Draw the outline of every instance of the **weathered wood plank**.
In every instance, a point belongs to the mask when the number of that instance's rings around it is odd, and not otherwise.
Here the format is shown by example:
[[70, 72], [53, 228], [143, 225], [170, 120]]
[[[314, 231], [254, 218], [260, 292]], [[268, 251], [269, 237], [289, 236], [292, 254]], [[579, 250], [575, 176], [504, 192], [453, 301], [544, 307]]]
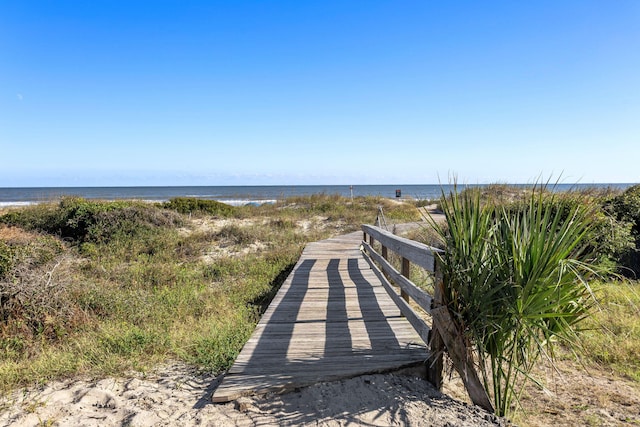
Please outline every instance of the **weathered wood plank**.
[[[376, 271], [379, 272], [380, 280], [387, 290], [390, 296], [399, 308], [402, 313], [424, 341], [424, 342], [429, 343], [429, 338], [430, 328], [422, 318], [416, 314], [414, 310], [409, 305], [400, 295], [396, 294], [390, 283], [384, 277], [380, 271], [376, 269]], [[374, 268], [375, 268], [375, 264], [371, 263]]]
[[[435, 258], [434, 254], [442, 251], [413, 241], [396, 236], [376, 227], [363, 225], [363, 235], [362, 247], [368, 256], [367, 258], [376, 274], [380, 275], [382, 281], [391, 296], [419, 333], [428, 344], [431, 350], [427, 369], [427, 378], [436, 388], [440, 389], [442, 385], [442, 375], [443, 367], [442, 354], [446, 347], [441, 332], [442, 326], [437, 323], [443, 318], [438, 319], [432, 308], [437, 297], [432, 297], [417, 287], [410, 279], [410, 261], [428, 270], [434, 272], [436, 293], [440, 290], [442, 283], [442, 276]], [[408, 301], [408, 297], [412, 297], [418, 305], [432, 316], [432, 329], [429, 334], [428, 328], [423, 321], [415, 316], [409, 305], [404, 303], [397, 295], [390, 284], [385, 281], [387, 277], [397, 286], [401, 289], [402, 299]], [[388, 261], [388, 245], [402, 258], [402, 271], [398, 272]], [[376, 238], [381, 241], [382, 249], [380, 254], [373, 249], [373, 245], [366, 242], [369, 233], [369, 241], [373, 242]], [[372, 260], [378, 263], [386, 277], [381, 274]]]
[[382, 257], [367, 244], [363, 244], [368, 256], [379, 263], [385, 274], [389, 275], [392, 281], [412, 298], [424, 310], [430, 314], [431, 313], [432, 297], [427, 293], [418, 287], [394, 268], [389, 262]]
[[213, 400], [217, 402], [232, 400], [246, 394], [285, 390], [312, 384], [319, 381], [329, 381], [368, 373], [381, 372], [421, 363], [429, 357], [425, 344], [406, 319], [400, 317], [400, 310], [389, 296], [378, 276], [371, 268], [360, 250], [361, 236], [359, 232], [333, 239], [309, 244], [262, 318], [234, 364], [214, 394]]
[[434, 253], [439, 252], [439, 249], [395, 235], [385, 230], [369, 225], [363, 225], [362, 228], [365, 233], [371, 236], [378, 241], [384, 246], [393, 251], [402, 257], [407, 259], [413, 263], [429, 271], [434, 271]]

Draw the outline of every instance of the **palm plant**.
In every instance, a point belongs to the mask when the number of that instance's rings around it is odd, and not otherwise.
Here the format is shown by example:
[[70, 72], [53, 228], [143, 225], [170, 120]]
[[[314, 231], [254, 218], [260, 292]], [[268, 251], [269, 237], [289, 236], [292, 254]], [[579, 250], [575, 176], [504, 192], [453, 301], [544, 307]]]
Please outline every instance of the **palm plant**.
[[570, 212], [557, 208], [553, 195], [548, 195], [542, 187], [536, 187], [525, 204], [498, 205], [481, 200], [480, 191], [468, 190], [458, 194], [457, 188], [447, 197], [442, 197], [442, 206], [446, 219], [444, 224], [432, 223], [446, 247], [440, 259], [443, 280], [441, 303], [446, 306], [457, 331], [463, 336], [468, 354], [474, 354], [484, 389], [492, 399], [497, 415], [506, 415], [512, 408], [513, 399], [519, 397], [525, 380], [531, 379], [530, 373], [536, 361], [543, 355], [553, 361], [553, 341], [575, 343], [574, 325], [586, 316], [594, 300], [587, 279], [596, 270], [587, 261], [589, 257], [585, 238], [590, 226], [588, 207], [578, 205]]

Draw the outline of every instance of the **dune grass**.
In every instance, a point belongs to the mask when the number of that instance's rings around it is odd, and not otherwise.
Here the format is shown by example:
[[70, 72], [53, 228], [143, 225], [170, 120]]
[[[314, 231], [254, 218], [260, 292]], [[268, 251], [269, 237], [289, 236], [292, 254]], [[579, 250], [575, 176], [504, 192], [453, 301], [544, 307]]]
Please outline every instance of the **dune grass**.
[[607, 367], [618, 374], [640, 383], [640, 282], [624, 280], [595, 283], [594, 290], [599, 304], [592, 312], [591, 316], [587, 318], [578, 334], [580, 338], [581, 348], [580, 354], [586, 361]]
[[76, 198], [64, 198], [61, 202], [14, 209], [0, 216], [0, 391], [77, 375], [98, 376], [120, 374], [130, 369], [145, 370], [164, 360], [181, 360], [213, 373], [227, 369], [251, 333], [262, 312], [292, 268], [306, 243], [359, 229], [360, 224], [373, 222], [379, 206], [384, 206], [387, 216], [402, 221], [419, 220], [416, 207], [373, 197], [351, 199], [323, 194], [283, 200], [279, 203], [259, 206], [231, 207], [212, 202], [180, 199], [164, 204], [92, 201]]

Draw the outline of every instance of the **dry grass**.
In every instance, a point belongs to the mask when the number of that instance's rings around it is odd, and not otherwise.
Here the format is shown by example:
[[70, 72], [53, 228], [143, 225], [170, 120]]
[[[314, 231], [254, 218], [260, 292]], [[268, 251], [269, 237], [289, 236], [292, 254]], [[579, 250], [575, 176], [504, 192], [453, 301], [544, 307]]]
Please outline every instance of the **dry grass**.
[[33, 240], [37, 237], [37, 233], [29, 232], [17, 227], [7, 226], [0, 224], [0, 241], [5, 241], [3, 242], [10, 243], [25, 244]]
[[[66, 199], [58, 203], [8, 210], [0, 222], [0, 286], [0, 390], [81, 374], [96, 376], [117, 374], [132, 368], [143, 369], [167, 358], [176, 358], [209, 371], [218, 372], [228, 367], [250, 334], [260, 314], [288, 273], [306, 243], [357, 229], [361, 223], [372, 223], [382, 199], [372, 198], [350, 200], [333, 196], [318, 195], [260, 207], [230, 208], [223, 214], [200, 210], [182, 215], [160, 205], [121, 201], [109, 202]], [[418, 218], [417, 210], [414, 206], [393, 204], [388, 212], [397, 218]], [[191, 205], [186, 199], [180, 206]]]
[[522, 401], [524, 412], [514, 420], [520, 424], [531, 426], [573, 426], [577, 425], [594, 426], [640, 425], [640, 386], [637, 382], [621, 376], [611, 371], [607, 366], [590, 363], [583, 366], [571, 358], [557, 363], [556, 370], [540, 365], [533, 373], [543, 379], [546, 390], [532, 385], [528, 387]]
[[[531, 374], [542, 381], [544, 388], [531, 384], [527, 386], [521, 400], [522, 410], [513, 415], [512, 423], [524, 427], [551, 427], [596, 426], [640, 426], [640, 384], [613, 372], [608, 367], [592, 363], [584, 365], [570, 358], [555, 362], [555, 370], [541, 362]], [[457, 399], [470, 402], [460, 379], [454, 376], [445, 381], [443, 389], [445, 393]]]

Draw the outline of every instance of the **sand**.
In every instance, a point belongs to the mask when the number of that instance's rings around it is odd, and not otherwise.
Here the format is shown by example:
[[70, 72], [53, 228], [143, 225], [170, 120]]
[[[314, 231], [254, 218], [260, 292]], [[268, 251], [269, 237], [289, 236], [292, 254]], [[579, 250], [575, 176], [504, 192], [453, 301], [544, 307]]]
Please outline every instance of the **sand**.
[[17, 391], [1, 399], [0, 426], [25, 426], [57, 425], [62, 426], [243, 426], [300, 425], [335, 426], [361, 425], [372, 426], [488, 426], [503, 425], [503, 421], [480, 409], [453, 399], [437, 391], [427, 382], [415, 376], [394, 374], [367, 375], [335, 382], [319, 384], [289, 393], [247, 397], [225, 404], [211, 403], [211, 395], [221, 378], [200, 373], [182, 363], [172, 363], [147, 374], [131, 373], [128, 377], [93, 380], [77, 379], [51, 383], [39, 388]]

